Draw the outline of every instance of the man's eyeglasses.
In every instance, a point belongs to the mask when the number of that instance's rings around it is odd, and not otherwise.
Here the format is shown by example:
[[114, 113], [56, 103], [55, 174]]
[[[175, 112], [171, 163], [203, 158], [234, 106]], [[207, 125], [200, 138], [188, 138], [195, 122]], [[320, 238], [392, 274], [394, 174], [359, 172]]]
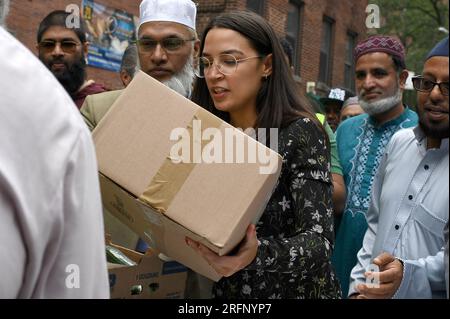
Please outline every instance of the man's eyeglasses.
[[447, 96], [449, 95], [449, 82], [442, 82], [438, 83], [425, 78], [421, 76], [417, 76], [412, 78], [413, 85], [416, 90], [422, 92], [431, 92], [434, 88], [437, 84], [442, 94], [442, 95]]
[[70, 40], [55, 41], [53, 40], [43, 40], [45, 41], [41, 41], [38, 45], [40, 50], [44, 51], [45, 53], [49, 53], [53, 52], [58, 43], [59, 43], [61, 50], [66, 53], [75, 53], [77, 49], [77, 47], [81, 45], [80, 43]]
[[176, 51], [185, 45], [186, 42], [195, 41], [195, 38], [189, 39], [184, 39], [177, 37], [169, 37], [158, 41], [153, 39], [147, 38], [142, 38], [136, 41], [139, 48], [142, 52], [148, 53], [152, 53], [156, 48], [159, 43], [163, 49], [167, 52], [172, 52]]
[[221, 54], [215, 59], [211, 60], [205, 57], [201, 57], [197, 58], [196, 63], [196, 75], [201, 78], [204, 78], [207, 73], [211, 70], [214, 64], [216, 65], [218, 71], [224, 75], [230, 75], [234, 73], [237, 69], [239, 63], [255, 58], [263, 58], [260, 56], [253, 56], [241, 59], [238, 59], [234, 56], [230, 54]]

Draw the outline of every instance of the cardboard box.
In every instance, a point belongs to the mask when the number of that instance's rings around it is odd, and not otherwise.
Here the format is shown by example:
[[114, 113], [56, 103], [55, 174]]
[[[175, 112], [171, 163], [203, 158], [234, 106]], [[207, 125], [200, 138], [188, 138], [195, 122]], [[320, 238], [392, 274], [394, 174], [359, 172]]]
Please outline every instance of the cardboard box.
[[187, 268], [180, 264], [174, 261], [164, 262], [150, 249], [144, 254], [139, 253], [111, 243], [107, 241], [107, 245], [117, 248], [129, 258], [138, 264], [135, 266], [128, 266], [108, 263], [108, 268], [111, 299], [183, 299], [186, 285], [187, 273]]
[[282, 160], [281, 156], [142, 72], [139, 72], [118, 99], [93, 132], [99, 168], [103, 204], [113, 214], [132, 229], [152, 247], [197, 272], [217, 282], [221, 277], [211, 266], [185, 243], [186, 236], [202, 243], [220, 255], [227, 254], [242, 240], [249, 223], [256, 223], [265, 208], [279, 177]]

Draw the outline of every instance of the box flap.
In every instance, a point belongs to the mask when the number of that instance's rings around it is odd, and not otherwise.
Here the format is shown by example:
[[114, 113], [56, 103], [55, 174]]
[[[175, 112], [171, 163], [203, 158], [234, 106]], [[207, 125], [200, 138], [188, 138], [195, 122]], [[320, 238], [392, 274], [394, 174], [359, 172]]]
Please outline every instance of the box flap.
[[[133, 228], [148, 245], [155, 250], [155, 254], [161, 252], [199, 273], [213, 280], [217, 281], [221, 278], [206, 261], [186, 244], [185, 239], [185, 235], [193, 239], [199, 241], [213, 249], [216, 248], [203, 239], [185, 228], [147, 206], [104, 175], [100, 173], [100, 184], [102, 192], [102, 197], [103, 205], [107, 206], [109, 211], [120, 219], [131, 228]], [[138, 262], [142, 254], [116, 245], [131, 259]]]
[[103, 205], [108, 211], [119, 219], [123, 223], [134, 231], [154, 249], [164, 252], [163, 232], [164, 232], [160, 214], [155, 212], [148, 207], [144, 206], [131, 194], [118, 185], [112, 180], [100, 173], [99, 178]]

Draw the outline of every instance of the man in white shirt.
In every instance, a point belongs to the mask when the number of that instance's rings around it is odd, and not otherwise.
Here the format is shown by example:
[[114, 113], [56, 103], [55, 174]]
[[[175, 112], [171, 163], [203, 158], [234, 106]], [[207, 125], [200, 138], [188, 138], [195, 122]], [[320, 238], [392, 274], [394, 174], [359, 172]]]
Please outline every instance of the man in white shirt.
[[[96, 159], [90, 134], [73, 102], [52, 74], [40, 63], [36, 57], [0, 26], [0, 239], [0, 298], [109, 298], [109, 288], [105, 252], [103, 225]], [[5, 12], [6, 2], [0, 0], [0, 12]]]
[[[419, 125], [413, 129], [401, 130], [395, 134], [388, 145], [373, 186], [371, 203], [367, 216], [368, 228], [365, 235], [362, 249], [358, 253], [358, 262], [351, 272], [349, 296], [360, 298], [446, 298], [444, 255], [444, 229], [449, 217], [449, 95], [449, 50], [447, 37], [434, 48], [427, 57], [422, 75], [413, 78], [414, 87], [418, 92], [418, 103]], [[366, 279], [370, 279], [370, 285], [366, 284]]]

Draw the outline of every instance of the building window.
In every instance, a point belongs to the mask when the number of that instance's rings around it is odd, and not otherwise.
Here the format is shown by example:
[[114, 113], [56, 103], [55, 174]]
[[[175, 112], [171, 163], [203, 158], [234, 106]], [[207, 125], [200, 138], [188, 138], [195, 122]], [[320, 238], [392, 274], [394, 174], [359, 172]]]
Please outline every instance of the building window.
[[332, 56], [332, 52], [333, 44], [332, 46], [333, 38], [333, 31], [334, 21], [330, 18], [324, 16], [322, 31], [322, 35], [320, 55], [319, 77], [319, 81], [329, 85], [331, 84]]
[[264, 15], [265, 1], [266, 0], [247, 0], [247, 9], [248, 9], [257, 13], [262, 16]]
[[300, 25], [301, 3], [300, 1], [295, 1], [291, 0], [289, 3], [287, 20], [286, 31], [286, 39], [291, 45], [293, 49], [293, 65], [295, 72], [295, 74], [299, 74], [300, 70], [299, 44]]
[[346, 51], [345, 60], [345, 67], [344, 71], [345, 79], [344, 78], [345, 83], [345, 87], [349, 89], [353, 92], [355, 92], [355, 67], [353, 55], [353, 51], [355, 47], [356, 44], [357, 34], [354, 32], [349, 31], [347, 35]]

